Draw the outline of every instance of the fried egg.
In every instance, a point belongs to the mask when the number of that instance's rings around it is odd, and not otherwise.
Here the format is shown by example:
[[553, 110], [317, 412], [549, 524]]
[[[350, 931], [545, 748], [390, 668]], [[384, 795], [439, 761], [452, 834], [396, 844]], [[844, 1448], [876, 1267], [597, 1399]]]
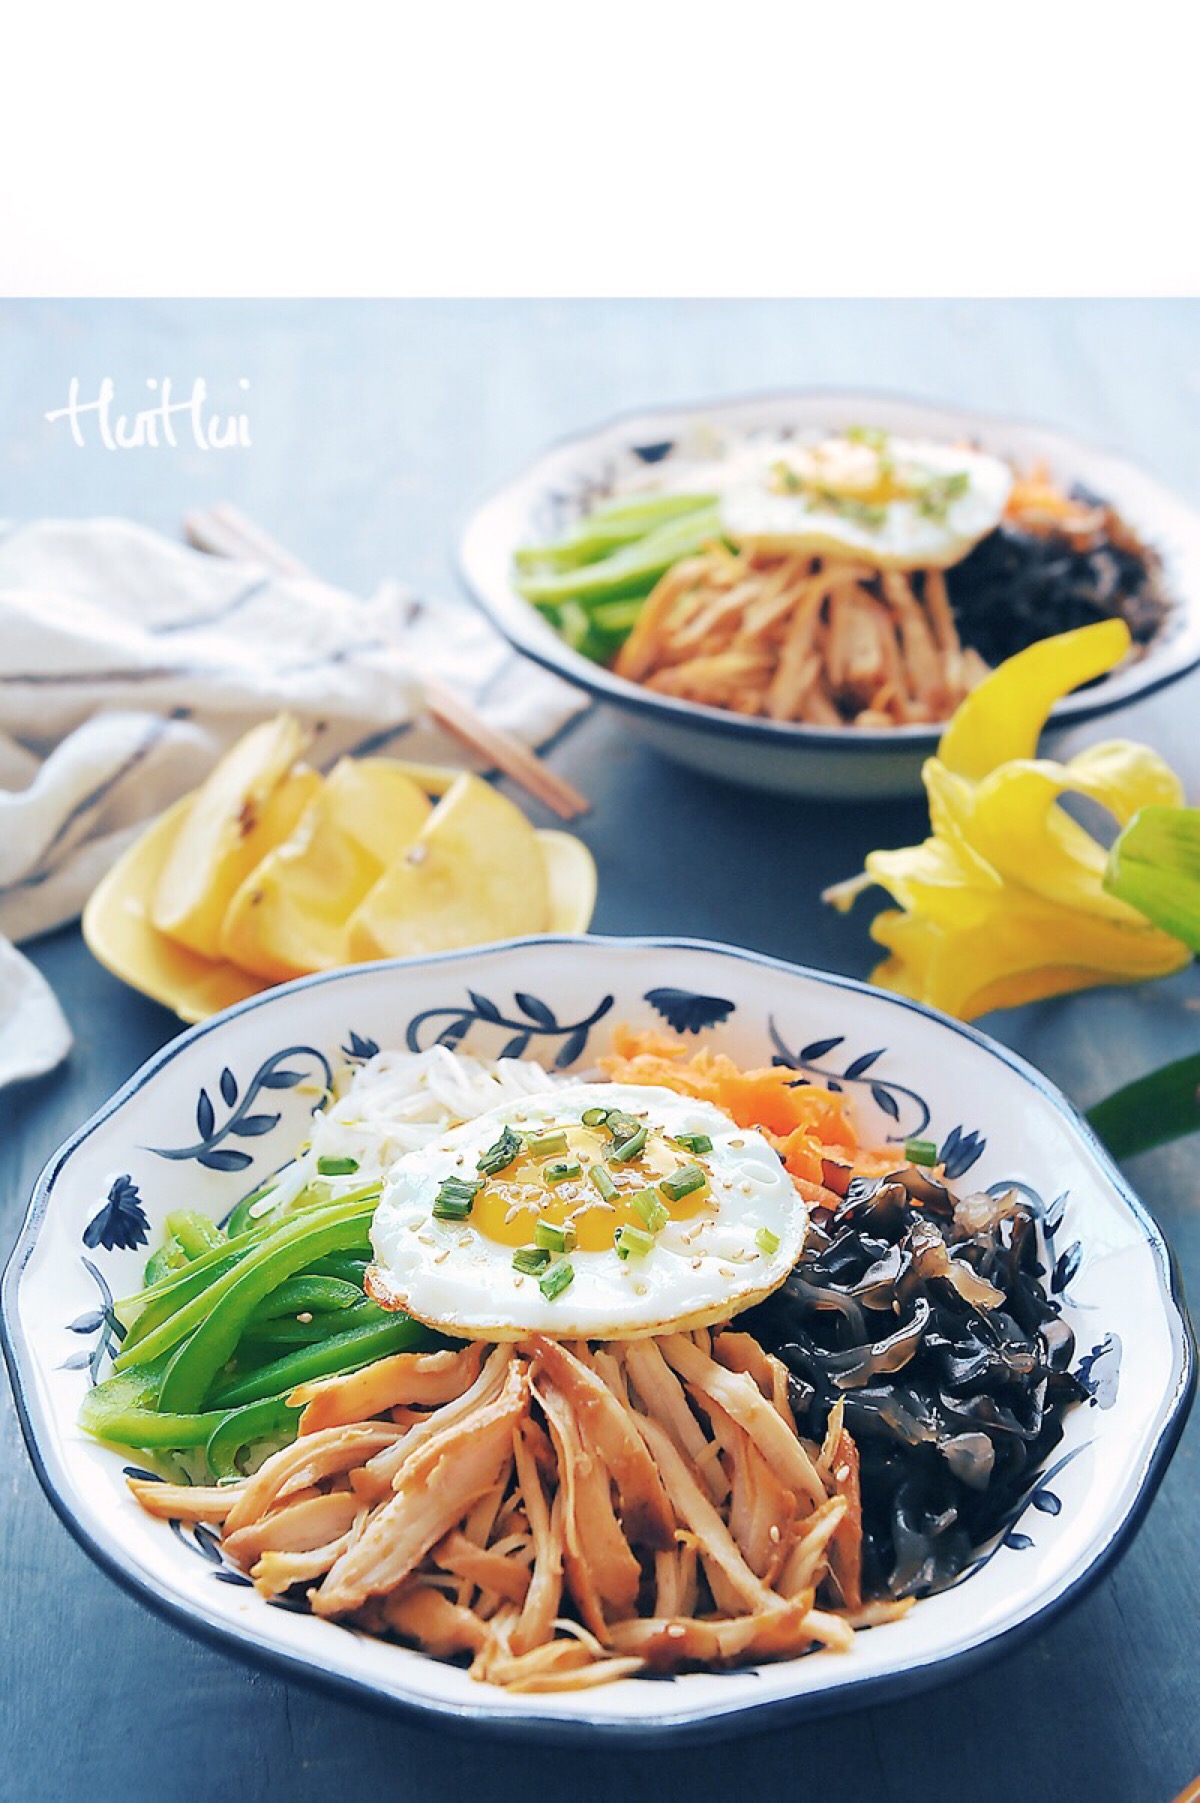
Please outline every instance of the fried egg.
[[509, 1341], [535, 1331], [566, 1338], [622, 1339], [712, 1325], [755, 1303], [781, 1284], [802, 1248], [808, 1209], [774, 1149], [760, 1133], [738, 1126], [716, 1107], [663, 1088], [608, 1084], [575, 1084], [502, 1104], [398, 1159], [388, 1173], [371, 1232], [375, 1261], [367, 1273], [367, 1290], [377, 1300], [455, 1336]]
[[730, 446], [718, 460], [683, 465], [665, 485], [716, 494], [723, 528], [734, 543], [752, 543], [765, 549], [862, 560], [874, 567], [908, 570], [954, 565], [1001, 522], [1012, 485], [1012, 468], [998, 457], [935, 440], [901, 438], [863, 428], [810, 443], [787, 439], [756, 439]]

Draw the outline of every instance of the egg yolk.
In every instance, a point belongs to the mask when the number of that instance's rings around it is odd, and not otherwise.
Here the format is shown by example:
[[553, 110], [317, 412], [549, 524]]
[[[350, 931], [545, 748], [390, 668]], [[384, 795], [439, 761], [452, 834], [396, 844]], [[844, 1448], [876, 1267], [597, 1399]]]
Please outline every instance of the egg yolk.
[[[475, 1230], [497, 1243], [515, 1248], [532, 1244], [538, 1218], [559, 1225], [570, 1221], [575, 1230], [577, 1249], [590, 1252], [611, 1249], [618, 1229], [624, 1225], [644, 1230], [645, 1222], [633, 1205], [633, 1197], [649, 1186], [674, 1221], [697, 1216], [712, 1197], [708, 1182], [674, 1202], [656, 1186], [682, 1168], [703, 1165], [703, 1159], [677, 1150], [661, 1135], [651, 1131], [640, 1155], [626, 1163], [611, 1162], [612, 1141], [606, 1134], [575, 1123], [553, 1131], [564, 1131], [568, 1149], [549, 1156], [532, 1155], [527, 1147], [502, 1171], [489, 1179], [474, 1200], [470, 1221]], [[617, 1192], [606, 1200], [588, 1177], [593, 1166], [603, 1167]], [[579, 1175], [554, 1183], [548, 1180], [547, 1168], [563, 1162], [580, 1164]]]

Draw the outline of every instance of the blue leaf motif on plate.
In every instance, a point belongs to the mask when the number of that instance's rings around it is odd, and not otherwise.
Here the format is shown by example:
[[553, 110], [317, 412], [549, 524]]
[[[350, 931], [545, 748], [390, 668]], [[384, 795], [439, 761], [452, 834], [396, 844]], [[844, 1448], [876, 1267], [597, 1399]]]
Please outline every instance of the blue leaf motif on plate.
[[[519, 1058], [538, 1040], [557, 1039], [561, 1042], [552, 1063], [558, 1068], [565, 1068], [582, 1056], [592, 1029], [613, 1007], [615, 998], [611, 994], [604, 997], [585, 1019], [563, 1022], [544, 1000], [527, 992], [515, 992], [511, 1011], [481, 993], [468, 989], [466, 1002], [423, 1010], [410, 1021], [405, 1037], [408, 1050], [419, 1053], [433, 1044], [453, 1048], [464, 1042], [476, 1027], [499, 1029], [508, 1035], [493, 1055]], [[543, 1058], [549, 1049], [536, 1046], [534, 1055]]]
[[92, 1385], [97, 1382], [101, 1365], [108, 1354], [115, 1351], [124, 1337], [126, 1330], [116, 1317], [112, 1291], [98, 1267], [88, 1257], [82, 1257], [81, 1262], [95, 1284], [101, 1299], [101, 1308], [78, 1316], [68, 1324], [68, 1331], [82, 1335], [95, 1333], [96, 1337], [90, 1350], [72, 1355], [61, 1368], [70, 1370], [87, 1368]]
[[1056, 1295], [1060, 1294], [1065, 1290], [1079, 1270], [1082, 1259], [1082, 1244], [1078, 1241], [1074, 1241], [1065, 1249], [1056, 1262], [1051, 1279], [1051, 1292]]
[[378, 1043], [372, 1038], [360, 1035], [351, 1029], [347, 1043], [340, 1048], [349, 1062], [365, 1062], [376, 1056], [380, 1049]]
[[[324, 1053], [314, 1046], [294, 1045], [281, 1049], [265, 1060], [242, 1090], [228, 1065], [220, 1071], [217, 1087], [223, 1104], [230, 1111], [221, 1125], [208, 1087], [201, 1086], [196, 1105], [197, 1142], [186, 1146], [147, 1148], [162, 1158], [175, 1161], [193, 1160], [209, 1170], [225, 1173], [244, 1171], [253, 1161], [251, 1154], [223, 1143], [230, 1138], [261, 1138], [271, 1133], [283, 1117], [277, 1112], [254, 1112], [254, 1103], [263, 1090], [293, 1089], [303, 1081], [304, 1071], [295, 1068], [296, 1061], [312, 1061], [320, 1076], [324, 1092], [332, 1083], [332, 1069]], [[351, 1043], [365, 1057], [367, 1043], [351, 1033]]]
[[137, 1187], [130, 1175], [124, 1174], [114, 1179], [104, 1204], [87, 1225], [83, 1234], [83, 1242], [90, 1250], [102, 1247], [106, 1250], [134, 1250], [148, 1242], [150, 1233], [149, 1224]]
[[1080, 1360], [1076, 1375], [1096, 1406], [1103, 1410], [1110, 1409], [1117, 1400], [1123, 1346], [1118, 1334], [1110, 1332]]
[[281, 1118], [279, 1114], [258, 1113], [260, 1114], [242, 1116], [237, 1125], [230, 1130], [238, 1137], [259, 1137], [273, 1130]]
[[543, 1000], [527, 992], [517, 991], [514, 996], [517, 1005], [530, 1019], [551, 1030], [556, 1030], [558, 1026], [557, 1016]]
[[659, 462], [669, 455], [674, 447], [674, 440], [666, 440], [650, 444], [631, 447], [633, 453], [642, 463], [649, 464]]
[[953, 1127], [943, 1142], [939, 1155], [939, 1161], [943, 1166], [946, 1179], [953, 1182], [970, 1170], [983, 1154], [986, 1147], [986, 1138], [977, 1132], [966, 1133], [960, 1124]]
[[221, 1147], [195, 1154], [196, 1161], [205, 1168], [224, 1173], [243, 1171], [252, 1163], [251, 1155], [236, 1148]]
[[68, 1331], [80, 1334], [90, 1334], [96, 1332], [103, 1326], [105, 1319], [104, 1310], [91, 1310], [77, 1317], [68, 1324]]
[[887, 1136], [893, 1142], [919, 1137], [928, 1125], [931, 1113], [929, 1105], [918, 1092], [878, 1072], [878, 1063], [886, 1054], [886, 1048], [879, 1047], [854, 1055], [840, 1070], [825, 1062], [845, 1044], [845, 1034], [833, 1034], [820, 1037], [792, 1050], [785, 1042], [773, 1017], [767, 1023], [774, 1050], [772, 1065], [794, 1070], [801, 1074], [797, 1081], [818, 1083], [832, 1093], [840, 1094], [849, 1086], [865, 1090], [881, 1113], [896, 1124], [896, 1131]]
[[196, 1105], [196, 1120], [197, 1132], [203, 1141], [211, 1137], [215, 1129], [215, 1109], [206, 1088], [201, 1088]]
[[644, 998], [667, 1023], [679, 1034], [694, 1034], [725, 1021], [736, 1007], [732, 1000], [673, 987], [660, 987], [647, 992]]

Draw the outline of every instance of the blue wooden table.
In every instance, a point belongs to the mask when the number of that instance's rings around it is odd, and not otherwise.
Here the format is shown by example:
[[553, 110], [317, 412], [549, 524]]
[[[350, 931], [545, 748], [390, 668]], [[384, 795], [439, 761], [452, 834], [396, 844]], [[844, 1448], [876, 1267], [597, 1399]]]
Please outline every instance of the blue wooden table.
[[[230, 498], [329, 578], [364, 589], [397, 574], [434, 597], [451, 587], [450, 543], [469, 501], [556, 436], [623, 408], [792, 383], [884, 388], [1040, 418], [1130, 453], [1200, 505], [1200, 306], [1190, 303], [362, 303], [27, 303], [0, 307], [0, 512], [9, 515], [121, 513], [174, 533], [186, 508]], [[248, 1669], [163, 1624], [111, 1585], [66, 1536], [36, 1485], [6, 1393], [0, 1401], [0, 1799], [140, 1803], [222, 1797], [302, 1803], [334, 1796], [515, 1799], [565, 1792], [581, 1799], [869, 1798], [885, 1803], [1005, 1803], [1027, 1796], [1072, 1803], [1167, 1803], [1200, 1769], [1200, 1416], [1193, 1422], [1136, 1545], [1116, 1572], [1023, 1651], [921, 1698], [723, 1747], [637, 1756], [512, 1750], [369, 1713]], [[857, 870], [868, 847], [911, 842], [925, 824], [918, 804], [835, 810], [738, 793], [672, 768], [601, 712], [589, 715], [553, 757], [596, 801], [582, 828], [601, 868], [597, 931], [702, 935], [861, 976], [872, 962], [862, 918], [839, 919], [817, 901], [822, 884]], [[72, 928], [31, 948], [62, 999], [78, 1040], [68, 1068], [0, 1098], [0, 1252], [11, 1244], [36, 1172], [57, 1143], [178, 1026], [94, 965]], [[1083, 1103], [1200, 1041], [1200, 994], [1190, 974], [1136, 993], [1097, 993], [1032, 1007], [987, 1023]], [[220, 411], [247, 411], [249, 451], [81, 449], [43, 414], [65, 404], [73, 375], [86, 396], [110, 375], [125, 406], [145, 405], [147, 378], [168, 375], [179, 391], [203, 376]], [[1142, 1157], [1130, 1173], [1175, 1245], [1189, 1288], [1200, 1293], [1200, 1141]], [[1200, 796], [1199, 679], [1085, 736], [1143, 735], [1172, 757]], [[645, 830], [625, 830], [633, 806]]]

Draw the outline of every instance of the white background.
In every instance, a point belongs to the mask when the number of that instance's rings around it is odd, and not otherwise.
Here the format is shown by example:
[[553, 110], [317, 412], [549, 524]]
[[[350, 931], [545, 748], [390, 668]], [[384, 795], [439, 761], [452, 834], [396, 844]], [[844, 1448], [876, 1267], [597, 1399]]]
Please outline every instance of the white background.
[[42, 0], [8, 12], [0, 61], [0, 293], [35, 294], [364, 295], [1180, 294], [1200, 287], [1200, 234], [1196, 231], [1193, 24], [1181, 0], [1007, 0], [864, 0], [815, 6], [803, 0], [538, 0], [283, 4], [268, 0], [108, 0], [101, 6]]

